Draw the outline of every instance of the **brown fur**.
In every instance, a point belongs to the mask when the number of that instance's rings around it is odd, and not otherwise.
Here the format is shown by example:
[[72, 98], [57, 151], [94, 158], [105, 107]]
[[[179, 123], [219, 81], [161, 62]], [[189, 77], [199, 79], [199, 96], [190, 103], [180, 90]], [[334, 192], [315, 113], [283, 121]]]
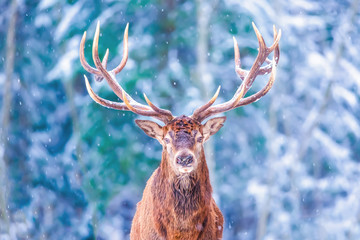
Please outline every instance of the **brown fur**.
[[[201, 147], [198, 167], [193, 172], [183, 175], [176, 175], [172, 170], [169, 164], [168, 154], [164, 146], [160, 167], [156, 169], [148, 181], [144, 191], [142, 200], [138, 203], [136, 213], [133, 220], [130, 238], [132, 240], [192, 240], [213, 240], [222, 239], [223, 223], [223, 217], [212, 196], [212, 189], [209, 178], [209, 173], [205, 158], [203, 147]], [[200, 131], [201, 124], [197, 126], [193, 123], [189, 123], [187, 118], [186, 121], [175, 121], [164, 127], [169, 129], [174, 130], [175, 134], [192, 134], [193, 130], [197, 129]]]

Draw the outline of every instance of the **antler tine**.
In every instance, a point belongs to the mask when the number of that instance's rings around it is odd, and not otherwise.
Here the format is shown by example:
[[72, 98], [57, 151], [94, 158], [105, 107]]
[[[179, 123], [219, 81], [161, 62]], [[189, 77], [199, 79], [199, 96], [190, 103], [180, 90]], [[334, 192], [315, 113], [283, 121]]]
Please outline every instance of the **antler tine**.
[[239, 49], [237, 41], [235, 37], [233, 37], [234, 45], [234, 54], [235, 70], [238, 76], [243, 80], [244, 80], [248, 73], [249, 72], [241, 68], [240, 52]]
[[135, 113], [143, 116], [147, 116], [156, 118], [162, 121], [167, 124], [168, 122], [172, 120], [173, 117], [171, 113], [170, 112], [170, 116], [168, 115], [159, 114], [159, 112], [146, 110], [141, 109], [133, 107], [128, 100], [126, 92], [123, 89], [123, 97], [125, 105], [127, 106], [129, 110]]
[[107, 63], [109, 54], [109, 50], [108, 47], [102, 61], [102, 64], [105, 70], [107, 67]]
[[86, 75], [84, 75], [86, 86], [88, 93], [93, 100], [97, 103], [105, 107], [106, 107], [119, 110], [128, 110], [127, 106], [123, 103], [115, 102], [104, 99], [100, 97], [93, 91]]
[[101, 77], [101, 72], [98, 70], [90, 66], [87, 62], [84, 55], [84, 49], [86, 37], [86, 31], [85, 31], [81, 40], [79, 52], [80, 57], [80, 61], [84, 69], [90, 73], [94, 74]]
[[[276, 40], [278, 35], [275, 25], [273, 25], [274, 39], [274, 43]], [[272, 60], [271, 60], [268, 58], [266, 58], [266, 63], [271, 64], [272, 64]], [[279, 54], [279, 49], [277, 46], [276, 50], [278, 50], [277, 53], [278, 51], [278, 56]], [[276, 54], [276, 52], [274, 52], [274, 57]]]
[[127, 23], [124, 33], [123, 42], [123, 57], [119, 65], [111, 71], [115, 74], [115, 75], [121, 71], [123, 69], [127, 62], [128, 58], [128, 35], [129, 23]]
[[129, 24], [127, 24], [124, 35], [124, 54], [121, 63], [115, 68], [110, 72], [106, 70], [109, 52], [108, 48], [101, 63], [98, 52], [98, 46], [100, 31], [100, 24], [98, 21], [96, 28], [93, 41], [92, 52], [94, 62], [97, 69], [90, 67], [85, 60], [84, 55], [84, 45], [86, 33], [84, 35], [80, 45], [80, 57], [82, 64], [86, 70], [90, 72], [95, 74], [95, 79], [99, 80], [101, 81], [104, 77], [113, 91], [123, 102], [113, 102], [102, 98], [95, 94], [91, 87], [87, 78], [85, 76], [86, 87], [89, 94], [94, 101], [106, 107], [113, 108], [119, 110], [127, 110], [144, 116], [148, 116], [156, 118], [166, 123], [170, 121], [174, 118], [170, 111], [161, 109], [157, 107], [149, 101], [145, 95], [145, 100], [148, 102], [149, 106], [144, 105], [137, 102], [127, 93], [124, 90], [116, 80], [115, 75], [121, 71], [124, 67], [127, 61], [128, 57], [128, 30]]
[[195, 110], [192, 116], [196, 116], [203, 111], [210, 107], [216, 100], [219, 94], [221, 87], [220, 85], [217, 90], [213, 96], [206, 104], [199, 108]]
[[[281, 36], [281, 29], [278, 34], [275, 27], [273, 27], [274, 33], [274, 43], [269, 47], [267, 47], [262, 36], [254, 23], [252, 23], [259, 45], [259, 51], [255, 61], [250, 70], [249, 71], [241, 69], [240, 53], [236, 39], [234, 37], [234, 48], [235, 70], [238, 75], [243, 81], [231, 99], [224, 103], [213, 106], [206, 104], [194, 111], [193, 118], [201, 122], [203, 120], [215, 114], [228, 111], [237, 107], [245, 105], [255, 101], [262, 97], [269, 91], [273, 84], [276, 76], [276, 64], [278, 63], [280, 54], [279, 43]], [[265, 87], [253, 95], [244, 99], [243, 98], [252, 85], [255, 79], [259, 75], [263, 75], [269, 73], [271, 70], [271, 75], [268, 82]], [[274, 56], [272, 61], [267, 58], [269, 54], [274, 51]], [[266, 61], [269, 65], [262, 67], [261, 66]]]
[[279, 43], [281, 36], [281, 29], [279, 29], [279, 34], [277, 31], [275, 25], [273, 25], [274, 38], [274, 42], [277, 42], [277, 44], [274, 51], [274, 59], [276, 63], [277, 65], [279, 60], [280, 54]]
[[277, 47], [281, 37], [281, 29], [279, 29], [279, 33], [277, 33], [277, 31], [275, 27], [276, 26], [273, 26], [274, 36], [274, 42], [271, 46], [267, 48], [267, 51], [271, 52]]
[[261, 34], [257, 28], [254, 22], [252, 22], [252, 26], [254, 30], [258, 40], [259, 44], [259, 53], [262, 50], [266, 49], [266, 45], [264, 40]]
[[172, 117], [172, 115], [170, 111], [168, 110], [162, 109], [153, 104], [148, 98], [145, 93], [143, 93], [145, 100], [150, 107], [156, 112], [160, 114], [166, 115], [170, 117]]
[[[102, 65], [104, 68], [105, 69], [107, 68], [107, 64], [109, 53], [109, 49], [107, 49], [102, 61]], [[101, 76], [99, 76], [95, 75], [95, 80], [99, 82], [101, 82], [104, 78]]]

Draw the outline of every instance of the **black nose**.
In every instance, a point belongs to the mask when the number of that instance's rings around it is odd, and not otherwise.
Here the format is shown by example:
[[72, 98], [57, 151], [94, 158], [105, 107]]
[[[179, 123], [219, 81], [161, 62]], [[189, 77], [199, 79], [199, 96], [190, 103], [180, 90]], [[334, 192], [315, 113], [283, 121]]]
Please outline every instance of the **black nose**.
[[179, 164], [183, 166], [186, 166], [193, 162], [193, 156], [191, 155], [181, 155], [177, 157], [177, 164]]

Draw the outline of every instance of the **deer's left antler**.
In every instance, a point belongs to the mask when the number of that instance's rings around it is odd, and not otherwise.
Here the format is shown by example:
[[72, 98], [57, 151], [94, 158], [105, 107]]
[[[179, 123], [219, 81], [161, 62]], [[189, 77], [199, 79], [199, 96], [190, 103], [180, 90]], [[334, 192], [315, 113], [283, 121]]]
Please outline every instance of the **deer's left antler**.
[[[262, 36], [253, 22], [252, 24], [259, 43], [259, 52], [254, 63], [249, 71], [242, 69], [241, 65], [239, 49], [236, 39], [234, 38], [235, 71], [243, 81], [231, 99], [227, 102], [212, 106], [216, 99], [219, 93], [220, 87], [217, 90], [215, 94], [209, 102], [195, 110], [191, 117], [200, 122], [213, 115], [228, 111], [244, 105], [246, 105], [256, 101], [266, 94], [271, 88], [274, 82], [276, 74], [276, 66], [279, 60], [280, 52], [279, 47], [279, 43], [281, 36], [281, 30], [277, 31], [275, 27], [273, 27], [274, 35], [274, 43], [269, 47], [267, 47]], [[266, 86], [256, 93], [248, 97], [244, 98], [245, 95], [252, 85], [255, 79], [259, 75], [263, 75], [272, 72]], [[274, 51], [273, 61], [268, 59], [269, 54]], [[268, 63], [267, 65], [262, 67], [264, 62]]]

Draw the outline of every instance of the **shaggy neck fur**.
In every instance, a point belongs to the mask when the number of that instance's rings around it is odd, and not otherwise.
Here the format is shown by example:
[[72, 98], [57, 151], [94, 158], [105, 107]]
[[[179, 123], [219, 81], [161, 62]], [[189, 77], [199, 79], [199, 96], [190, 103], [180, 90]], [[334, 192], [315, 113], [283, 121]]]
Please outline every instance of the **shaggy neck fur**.
[[163, 182], [159, 184], [166, 189], [166, 195], [165, 197], [173, 207], [178, 218], [184, 219], [189, 217], [200, 209], [205, 207], [210, 203], [212, 191], [212, 188], [209, 181], [209, 173], [205, 158], [204, 151], [202, 150], [197, 169], [190, 173], [177, 175], [174, 173], [169, 165], [167, 152], [163, 150], [162, 161], [158, 172], [160, 181]]

